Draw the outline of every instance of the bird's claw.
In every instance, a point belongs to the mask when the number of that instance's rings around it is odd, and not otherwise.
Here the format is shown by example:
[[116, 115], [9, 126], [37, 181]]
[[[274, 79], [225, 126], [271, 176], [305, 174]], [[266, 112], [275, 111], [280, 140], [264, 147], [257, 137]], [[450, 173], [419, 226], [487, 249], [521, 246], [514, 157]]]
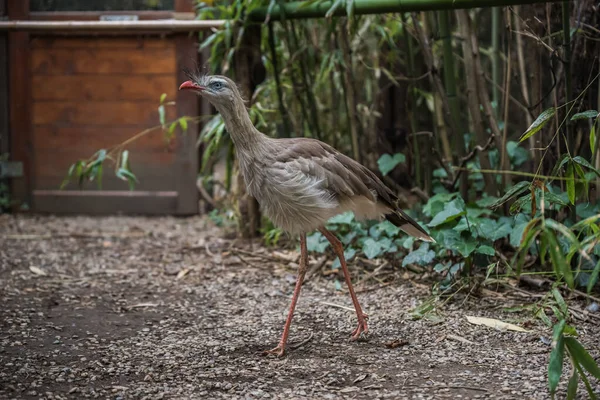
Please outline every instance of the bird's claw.
[[368, 326], [367, 322], [368, 316], [365, 314], [363, 314], [361, 319], [359, 316], [358, 324], [357, 328], [352, 332], [351, 341], [355, 341], [359, 339], [364, 332], [365, 336], [368, 332]]
[[281, 344], [278, 345], [278, 346], [270, 350], [267, 350], [263, 352], [263, 355], [274, 355], [278, 357], [282, 357], [284, 355], [285, 351], [285, 346]]

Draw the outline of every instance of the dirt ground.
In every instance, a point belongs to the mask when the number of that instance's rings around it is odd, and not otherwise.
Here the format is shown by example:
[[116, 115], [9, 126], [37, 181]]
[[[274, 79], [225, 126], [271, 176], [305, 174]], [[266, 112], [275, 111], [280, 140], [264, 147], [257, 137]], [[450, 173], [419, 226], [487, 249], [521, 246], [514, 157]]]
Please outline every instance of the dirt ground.
[[[455, 298], [439, 308], [439, 320], [410, 318], [410, 311], [429, 297], [431, 284], [402, 269], [385, 268], [385, 280], [365, 279], [373, 271], [355, 263], [351, 267], [362, 307], [369, 316], [370, 335], [360, 343], [347, 341], [356, 323], [352, 306], [341, 277], [321, 262], [303, 288], [290, 334], [291, 345], [299, 345], [281, 359], [263, 356], [261, 352], [277, 345], [294, 285], [297, 251], [265, 249], [257, 244], [230, 239], [204, 218], [54, 217], [0, 215], [0, 270], [2, 306], [0, 316], [0, 399], [196, 399], [205, 398], [432, 399], [482, 398], [505, 399], [549, 399], [546, 378], [551, 332], [537, 323], [528, 312], [509, 313], [502, 310], [507, 305], [527, 304], [536, 299], [515, 293]], [[599, 318], [577, 322], [582, 342], [598, 360]], [[466, 315], [494, 317], [529, 328], [529, 333], [502, 331], [467, 322]], [[564, 398], [564, 381], [558, 398]]]

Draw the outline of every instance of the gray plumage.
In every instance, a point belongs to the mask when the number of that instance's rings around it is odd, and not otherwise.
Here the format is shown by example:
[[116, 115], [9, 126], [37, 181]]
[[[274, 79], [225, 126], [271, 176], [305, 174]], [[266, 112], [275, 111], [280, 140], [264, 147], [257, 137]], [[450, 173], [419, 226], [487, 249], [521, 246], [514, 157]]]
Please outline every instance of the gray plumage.
[[358, 219], [378, 219], [384, 217], [410, 235], [426, 241], [434, 241], [420, 225], [398, 208], [398, 198], [372, 171], [319, 140], [304, 138], [274, 139], [263, 134], [253, 126], [242, 97], [234, 82], [223, 76], [190, 76], [191, 81], [182, 84], [182, 88], [195, 89], [215, 106], [222, 117], [236, 149], [236, 154], [248, 191], [259, 203], [262, 211], [275, 225], [292, 234], [306, 233], [321, 228], [331, 217], [346, 211], [353, 211]]

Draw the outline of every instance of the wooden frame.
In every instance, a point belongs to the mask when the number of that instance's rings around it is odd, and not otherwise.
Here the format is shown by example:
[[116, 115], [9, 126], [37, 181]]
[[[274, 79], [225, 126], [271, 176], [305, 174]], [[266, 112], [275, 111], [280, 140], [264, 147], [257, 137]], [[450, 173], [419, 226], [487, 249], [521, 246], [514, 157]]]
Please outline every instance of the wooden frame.
[[[8, 35], [0, 32], [0, 156], [9, 152], [9, 142], [8, 137], [9, 131], [8, 108]], [[4, 17], [6, 14], [6, 0], [0, 0], [0, 17]]]
[[[10, 32], [8, 36], [9, 82], [9, 123], [11, 135], [10, 140], [10, 160], [22, 162], [25, 176], [11, 179], [11, 199], [21, 205], [13, 207], [14, 211], [20, 210], [24, 211], [31, 207], [32, 169], [32, 150], [30, 113], [31, 107], [31, 94], [30, 81], [28, 75], [30, 58], [27, 49], [29, 45], [29, 34], [25, 32]], [[29, 0], [7, 1], [7, 14], [10, 19], [29, 19]]]
[[[100, 214], [113, 213], [117, 211], [141, 214], [160, 214], [171, 213], [181, 215], [198, 214], [198, 192], [195, 184], [198, 165], [198, 159], [196, 150], [197, 124], [189, 124], [187, 134], [181, 136], [177, 142], [175, 168], [182, 173], [177, 176], [176, 191], [148, 192], [132, 192], [128, 190], [106, 191], [89, 191], [31, 190], [36, 187], [34, 180], [35, 161], [32, 156], [34, 146], [32, 142], [33, 130], [30, 116], [32, 109], [31, 87], [29, 76], [30, 52], [26, 51], [33, 36], [38, 36], [42, 33], [33, 34], [26, 31], [12, 31], [8, 34], [9, 40], [9, 90], [11, 143], [10, 148], [11, 160], [23, 162], [24, 176], [12, 180], [11, 191], [13, 199], [38, 212], [80, 213], [91, 208], [87, 206], [81, 206], [81, 199], [91, 199], [93, 203], [93, 213]], [[69, 19], [82, 21], [89, 20], [98, 20], [100, 15], [134, 14], [145, 20], [168, 18], [189, 19], [193, 14], [193, 0], [175, 0], [175, 10], [171, 12], [157, 11], [100, 13], [96, 12], [43, 13], [29, 12], [29, 0], [12, 1], [8, 0], [8, 15], [10, 20], [30, 20], [63, 21]], [[184, 80], [183, 68], [195, 66], [198, 56], [196, 35], [186, 33], [154, 32], [154, 35], [161, 34], [169, 35], [175, 42], [176, 50], [177, 82]], [[181, 97], [179, 91], [176, 98], [178, 115], [197, 115], [199, 108], [199, 98], [187, 96]], [[89, 35], [90, 33], [73, 31], [71, 35]], [[120, 35], [131, 33], [138, 35], [143, 34], [139, 32], [115, 32]], [[26, 211], [26, 209], [14, 209], [14, 211]]]

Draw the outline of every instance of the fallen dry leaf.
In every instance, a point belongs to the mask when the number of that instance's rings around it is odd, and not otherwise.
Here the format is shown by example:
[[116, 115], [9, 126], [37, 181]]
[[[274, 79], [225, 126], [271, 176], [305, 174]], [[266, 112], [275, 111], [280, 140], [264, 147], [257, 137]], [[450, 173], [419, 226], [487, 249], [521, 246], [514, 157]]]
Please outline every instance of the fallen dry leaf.
[[186, 268], [185, 268], [181, 270], [177, 273], [176, 279], [180, 279], [187, 275], [190, 271], [190, 269]]
[[397, 339], [390, 342], [386, 343], [385, 342], [385, 346], [389, 348], [393, 348], [402, 347], [408, 345], [409, 343], [407, 340], [403, 339]]
[[353, 383], [357, 383], [361, 381], [362, 381], [367, 378], [368, 374], [362, 374], [358, 376], [353, 382]]
[[31, 272], [32, 272], [37, 275], [44, 276], [48, 275], [47, 274], [46, 272], [39, 268], [35, 266], [30, 266], [29, 268]]
[[531, 332], [516, 325], [504, 322], [496, 319], [491, 318], [468, 316], [466, 316], [467, 320], [472, 324], [479, 325], [484, 325], [495, 329], [506, 330], [510, 330], [520, 332]]

